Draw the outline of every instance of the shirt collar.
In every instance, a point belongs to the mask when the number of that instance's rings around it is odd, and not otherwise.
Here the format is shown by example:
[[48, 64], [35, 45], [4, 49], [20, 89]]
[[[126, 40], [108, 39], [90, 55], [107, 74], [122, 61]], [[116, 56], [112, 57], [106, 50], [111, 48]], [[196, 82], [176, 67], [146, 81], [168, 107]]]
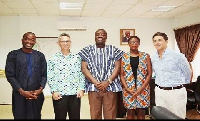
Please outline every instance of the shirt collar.
[[60, 56], [66, 57], [71, 56], [72, 53], [70, 51], [69, 55], [63, 55], [62, 51], [59, 51], [58, 54]]
[[[94, 48], [98, 49], [96, 45], [97, 44], [94, 44]], [[104, 48], [101, 49], [107, 48], [107, 47], [106, 43]]]
[[[170, 52], [170, 48], [168, 47], [163, 51], [162, 56], [162, 58], [166, 56], [165, 55], [169, 53]], [[159, 55], [157, 50], [156, 55], [159, 59]]]

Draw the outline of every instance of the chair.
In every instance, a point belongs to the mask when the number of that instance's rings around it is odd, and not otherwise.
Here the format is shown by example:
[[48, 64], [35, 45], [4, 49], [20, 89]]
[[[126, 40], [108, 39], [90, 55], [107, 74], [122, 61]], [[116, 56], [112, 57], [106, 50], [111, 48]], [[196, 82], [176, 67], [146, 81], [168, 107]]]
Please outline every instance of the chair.
[[150, 118], [151, 119], [156, 119], [154, 120], [161, 119], [172, 119], [170, 120], [175, 119], [182, 119], [182, 118], [171, 112], [171, 111], [164, 107], [160, 106], [153, 106], [151, 111]]
[[197, 79], [196, 83], [195, 88], [194, 90], [188, 89], [187, 88], [188, 95], [187, 99], [187, 103], [191, 103], [196, 105], [195, 108], [196, 106], [196, 111], [200, 114], [199, 108], [200, 102], [200, 76], [198, 76]]

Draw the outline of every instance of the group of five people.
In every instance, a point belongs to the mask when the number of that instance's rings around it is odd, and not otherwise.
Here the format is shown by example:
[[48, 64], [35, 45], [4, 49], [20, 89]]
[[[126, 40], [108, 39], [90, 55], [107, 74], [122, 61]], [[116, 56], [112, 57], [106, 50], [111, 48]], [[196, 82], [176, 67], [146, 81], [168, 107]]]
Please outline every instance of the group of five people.
[[187, 93], [185, 87], [182, 85], [190, 82], [191, 72], [189, 64], [187, 60], [183, 54], [170, 49], [167, 45], [168, 41], [168, 37], [165, 33], [159, 32], [155, 33], [152, 38], [154, 46], [157, 50], [156, 54], [151, 58], [149, 54], [145, 52], [139, 51], [140, 42], [140, 38], [136, 36], [131, 36], [128, 40], [130, 51], [124, 52], [115, 46], [106, 44], [107, 36], [107, 32], [103, 29], [98, 29], [95, 33], [95, 44], [83, 48], [77, 53], [70, 52], [70, 48], [72, 41], [69, 34], [63, 33], [59, 36], [57, 42], [60, 47], [60, 51], [50, 57], [50, 58], [47, 62], [44, 54], [38, 51], [33, 49], [33, 47], [36, 42], [36, 36], [33, 32], [28, 32], [23, 35], [22, 42], [22, 48], [9, 52], [7, 56], [5, 70], [7, 79], [13, 88], [12, 101], [12, 108], [14, 119], [41, 119], [41, 112], [44, 99], [43, 89], [44, 89], [47, 82], [51, 90], [54, 110], [55, 115], [55, 119], [66, 119], [68, 113], [69, 119], [80, 119], [81, 96], [84, 96], [84, 93], [88, 93], [88, 97], [90, 108], [90, 113], [91, 119], [102, 119], [102, 111], [104, 119], [116, 119], [117, 103], [117, 93], [122, 91], [124, 107], [127, 109], [127, 119], [134, 119], [137, 112], [137, 119], [145, 119], [145, 109], [150, 106], [150, 87], [149, 83], [152, 76], [152, 71], [154, 71], [156, 76], [155, 82], [156, 86], [155, 91], [155, 100], [156, 105], [165, 107], [182, 118], [185, 118], [186, 114], [186, 109]]

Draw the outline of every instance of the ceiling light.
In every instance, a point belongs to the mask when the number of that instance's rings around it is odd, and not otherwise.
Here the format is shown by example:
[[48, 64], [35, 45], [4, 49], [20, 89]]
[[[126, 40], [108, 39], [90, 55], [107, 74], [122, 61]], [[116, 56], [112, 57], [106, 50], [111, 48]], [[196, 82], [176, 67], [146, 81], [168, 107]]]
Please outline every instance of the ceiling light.
[[82, 9], [83, 5], [82, 3], [60, 3], [60, 9]]
[[178, 6], [160, 6], [153, 8], [152, 11], [159, 11], [157, 12], [169, 11], [177, 7]]

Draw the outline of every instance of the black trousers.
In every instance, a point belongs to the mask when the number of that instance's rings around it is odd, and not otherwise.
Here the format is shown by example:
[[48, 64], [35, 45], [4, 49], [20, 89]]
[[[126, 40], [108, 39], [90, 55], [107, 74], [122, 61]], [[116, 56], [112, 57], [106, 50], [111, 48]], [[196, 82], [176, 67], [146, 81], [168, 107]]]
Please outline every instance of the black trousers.
[[12, 109], [13, 115], [15, 120], [22, 120], [26, 119], [29, 120], [27, 119], [34, 120], [32, 119], [37, 120], [35, 119], [40, 120], [41, 120], [41, 112], [44, 100], [44, 96], [43, 93], [40, 94], [37, 99], [32, 100], [28, 100], [20, 94], [19, 93], [18, 91], [13, 91], [12, 98]]
[[55, 116], [55, 119], [62, 119], [66, 120], [67, 114], [68, 112], [69, 118], [70, 119], [78, 119], [79, 121], [80, 117], [80, 109], [81, 99], [76, 97], [76, 95], [68, 95], [66, 96], [62, 96], [62, 98], [58, 100], [53, 100], [53, 104]]
[[124, 107], [123, 100], [122, 91], [118, 92], [117, 93], [117, 113], [116, 118], [124, 118], [124, 116], [126, 116], [127, 109]]

